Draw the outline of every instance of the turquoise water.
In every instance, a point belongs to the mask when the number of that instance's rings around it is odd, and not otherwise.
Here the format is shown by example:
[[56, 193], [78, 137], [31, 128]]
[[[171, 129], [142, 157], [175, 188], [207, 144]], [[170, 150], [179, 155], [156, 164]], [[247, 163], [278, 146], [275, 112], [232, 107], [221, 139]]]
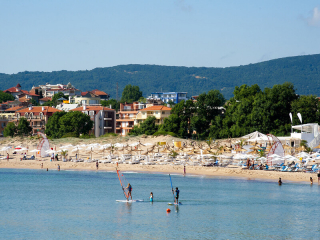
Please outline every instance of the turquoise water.
[[[7, 239], [320, 239], [320, 218], [318, 201], [320, 194], [320, 187], [307, 184], [295, 183], [284, 183], [281, 187], [273, 182], [256, 181], [233, 179], [210, 178], [195, 176], [172, 175], [173, 186], [179, 186], [181, 206], [168, 206], [167, 203], [173, 201], [169, 176], [161, 174], [123, 173], [133, 188], [133, 198], [147, 200], [140, 203], [121, 203], [115, 201], [124, 198], [117, 176], [116, 172], [63, 171], [25, 170], [0, 169], [0, 239]], [[151, 191], [154, 193], [155, 203], [147, 202]], [[166, 212], [167, 207], [171, 209], [171, 213]]]

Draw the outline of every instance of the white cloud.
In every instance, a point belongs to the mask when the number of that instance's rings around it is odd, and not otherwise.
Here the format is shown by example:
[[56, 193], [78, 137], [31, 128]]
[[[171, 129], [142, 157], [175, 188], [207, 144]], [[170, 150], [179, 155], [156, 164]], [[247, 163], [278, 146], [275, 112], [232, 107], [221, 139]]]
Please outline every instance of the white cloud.
[[318, 7], [315, 7], [312, 12], [312, 16], [306, 19], [308, 24], [311, 26], [320, 26], [320, 9], [319, 11]]

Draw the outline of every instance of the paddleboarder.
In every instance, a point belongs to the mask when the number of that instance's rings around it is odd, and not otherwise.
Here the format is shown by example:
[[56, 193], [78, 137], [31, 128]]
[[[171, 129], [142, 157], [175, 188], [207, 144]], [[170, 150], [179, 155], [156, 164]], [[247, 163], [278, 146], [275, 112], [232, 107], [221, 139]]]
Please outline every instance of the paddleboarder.
[[125, 188], [128, 189], [128, 196], [127, 200], [129, 200], [129, 195], [131, 198], [132, 201], [132, 192], [131, 194], [132, 190], [132, 185], [131, 187], [130, 183], [127, 184], [129, 185]]
[[179, 200], [179, 194], [180, 192], [177, 186], [175, 190], [172, 189], [172, 191], [174, 194], [175, 198], [175, 202], [173, 203], [179, 204], [178, 198]]

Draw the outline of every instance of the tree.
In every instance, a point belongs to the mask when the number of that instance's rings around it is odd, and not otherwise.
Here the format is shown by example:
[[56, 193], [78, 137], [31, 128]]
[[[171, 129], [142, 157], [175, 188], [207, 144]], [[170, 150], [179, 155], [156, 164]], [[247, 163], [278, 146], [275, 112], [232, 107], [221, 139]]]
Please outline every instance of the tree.
[[30, 135], [32, 131], [32, 127], [31, 127], [29, 122], [26, 118], [22, 117], [23, 118], [20, 118], [18, 123], [17, 130], [17, 135], [19, 136], [23, 136], [27, 135], [26, 136]]
[[48, 136], [54, 138], [61, 138], [63, 134], [64, 133], [60, 132], [60, 121], [59, 123], [60, 118], [67, 114], [66, 112], [62, 111], [60, 112], [55, 112], [48, 120], [47, 125], [46, 123], [46, 128], [45, 132], [47, 135]]
[[6, 93], [2, 91], [0, 91], [0, 103], [10, 101], [12, 101], [16, 99], [10, 94]]
[[127, 85], [126, 85], [122, 93], [121, 102], [124, 103], [124, 102], [131, 103], [135, 101], [138, 101], [142, 96], [142, 90], [141, 92], [138, 86], [131, 86], [131, 84]]
[[310, 96], [301, 95], [303, 96], [299, 96], [299, 98], [291, 102], [291, 110], [293, 117], [293, 125], [296, 125], [301, 124], [300, 121], [297, 116], [297, 113], [301, 113], [302, 117], [303, 123], [320, 123], [320, 114], [319, 109], [320, 111], [320, 106], [318, 97], [314, 95], [308, 95]]
[[62, 93], [64, 92], [59, 92], [55, 94], [54, 94], [51, 101], [46, 102], [43, 104], [41, 105], [44, 106], [56, 106], [58, 103], [58, 99], [62, 98], [67, 99], [69, 98]]
[[4, 127], [4, 131], [3, 133], [4, 137], [9, 137], [7, 136], [13, 137], [15, 136], [17, 129], [17, 128], [13, 122], [9, 122], [5, 128]]
[[36, 100], [32, 98], [31, 100], [31, 104], [34, 106], [39, 106], [39, 104]]
[[140, 134], [153, 135], [156, 131], [157, 133], [158, 127], [155, 123], [156, 122], [156, 118], [153, 116], [149, 116], [145, 121], [140, 124], [140, 126], [134, 126], [134, 127], [129, 134], [130, 135], [142, 135]]
[[88, 134], [90, 130], [91, 130], [93, 126], [93, 121], [89, 118], [91, 117], [79, 111], [71, 111], [64, 115], [59, 119], [59, 126], [60, 124], [59, 131], [59, 135], [63, 136], [64, 135], [68, 133], [75, 133], [77, 137], [81, 134]]
[[110, 104], [111, 106], [111, 108], [116, 110], [117, 112], [120, 108], [120, 102], [119, 102], [115, 99], [111, 99], [109, 100], [101, 100], [100, 103], [103, 107], [104, 106], [110, 108]]

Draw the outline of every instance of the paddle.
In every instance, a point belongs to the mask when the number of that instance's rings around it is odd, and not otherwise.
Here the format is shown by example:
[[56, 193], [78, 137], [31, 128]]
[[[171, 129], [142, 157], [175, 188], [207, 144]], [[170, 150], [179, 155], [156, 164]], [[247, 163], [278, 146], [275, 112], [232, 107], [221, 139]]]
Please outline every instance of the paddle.
[[173, 199], [175, 203], [175, 200], [173, 188], [171, 177], [171, 175], [169, 174], [171, 186], [172, 189]]

